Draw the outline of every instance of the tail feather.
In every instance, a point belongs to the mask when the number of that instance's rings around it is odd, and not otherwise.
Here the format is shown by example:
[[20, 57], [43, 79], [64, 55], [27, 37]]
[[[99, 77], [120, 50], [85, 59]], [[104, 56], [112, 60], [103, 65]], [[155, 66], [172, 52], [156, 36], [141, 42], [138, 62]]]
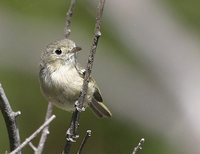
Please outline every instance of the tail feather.
[[102, 118], [103, 116], [103, 114], [102, 113], [97, 110], [99, 109], [95, 109], [97, 108], [91, 103], [90, 102], [90, 107], [95, 114], [98, 118]]
[[101, 102], [96, 102], [98, 101], [94, 100], [90, 103], [90, 106], [94, 113], [99, 117], [111, 117], [112, 115], [112, 114], [108, 108]]

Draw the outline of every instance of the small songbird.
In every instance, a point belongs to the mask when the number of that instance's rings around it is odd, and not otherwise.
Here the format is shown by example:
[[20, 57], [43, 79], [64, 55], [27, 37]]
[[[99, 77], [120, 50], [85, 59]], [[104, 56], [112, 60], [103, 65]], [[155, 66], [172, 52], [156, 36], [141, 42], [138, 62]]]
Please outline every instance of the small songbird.
[[[83, 83], [85, 70], [81, 68], [77, 62], [77, 58], [76, 56], [77, 52], [81, 50], [81, 48], [77, 46], [72, 40], [66, 39], [56, 41], [48, 45], [46, 49], [42, 52], [41, 59], [39, 76], [41, 88], [44, 95], [49, 102], [58, 107], [67, 111], [75, 111], [75, 103], [78, 99], [80, 95]], [[95, 114], [99, 117], [111, 117], [112, 115], [108, 108], [103, 104], [103, 100], [99, 89], [94, 79], [91, 76], [88, 85], [88, 89], [84, 104], [83, 103], [84, 108], [89, 106]]]

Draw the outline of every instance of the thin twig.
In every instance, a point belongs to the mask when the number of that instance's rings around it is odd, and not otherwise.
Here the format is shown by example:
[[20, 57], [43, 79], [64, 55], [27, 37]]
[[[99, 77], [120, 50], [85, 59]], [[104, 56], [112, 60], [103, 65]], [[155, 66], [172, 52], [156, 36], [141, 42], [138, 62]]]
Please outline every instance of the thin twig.
[[[19, 130], [16, 123], [16, 117], [20, 115], [21, 113], [20, 111], [16, 112], [13, 111], [7, 98], [4, 91], [2, 86], [1, 85], [0, 83], [0, 109], [3, 115], [6, 125], [8, 133], [10, 146], [10, 151], [12, 151], [17, 148], [20, 144], [20, 139]], [[18, 154], [22, 153], [20, 152], [18, 152]]]
[[71, 32], [71, 22], [73, 14], [73, 13], [75, 6], [77, 0], [71, 0], [69, 8], [66, 14], [66, 20], [64, 21], [66, 21], [65, 25], [64, 34], [66, 38], [68, 38]]
[[98, 41], [101, 35], [100, 29], [101, 25], [102, 16], [105, 2], [105, 0], [99, 0], [98, 10], [97, 12], [95, 28], [94, 32], [94, 36], [90, 52], [86, 68], [81, 94], [76, 105], [76, 108], [74, 112], [73, 113], [71, 121], [70, 126], [67, 132], [67, 141], [65, 145], [63, 153], [65, 154], [69, 154], [71, 147], [72, 144], [75, 140], [77, 136], [77, 131], [79, 123], [80, 112], [83, 107], [83, 103], [85, 99], [87, 93], [89, 80], [93, 65], [94, 60], [94, 56], [96, 52], [97, 44], [98, 46]]
[[87, 130], [86, 134], [83, 140], [82, 141], [77, 153], [77, 154], [81, 154], [84, 146], [86, 143], [88, 139], [91, 135], [91, 130]]
[[23, 142], [20, 146], [10, 153], [11, 154], [15, 154], [20, 151], [30, 142], [41, 132], [44, 128], [52, 122], [52, 120], [54, 120], [56, 116], [54, 115], [52, 115], [49, 119], [42, 124], [34, 133]]
[[[42, 154], [44, 147], [47, 137], [47, 136], [49, 133], [49, 125], [47, 125], [42, 131], [42, 133], [38, 146], [35, 151], [35, 154]], [[46, 114], [45, 118], [45, 122], [46, 121], [52, 116], [53, 106], [49, 101]]]
[[83, 103], [85, 99], [86, 94], [87, 96], [88, 84], [90, 79], [90, 75], [92, 70], [94, 60], [94, 56], [96, 52], [97, 44], [98, 46], [98, 41], [101, 35], [100, 29], [102, 17], [103, 10], [105, 2], [105, 0], [99, 0], [98, 12], [97, 13], [96, 22], [95, 27], [94, 36], [90, 52], [86, 68], [84, 80], [82, 89], [81, 96], [80, 95], [77, 105], [78, 103], [77, 107], [81, 109], [82, 107], [83, 109]]
[[77, 127], [78, 129], [78, 124], [76, 122], [79, 116], [79, 113], [77, 109], [75, 109], [75, 110], [72, 114], [70, 125], [68, 129], [66, 135], [67, 133], [66, 142], [63, 153], [61, 154], [69, 154], [70, 152], [71, 147], [73, 142], [75, 142], [76, 135], [75, 135]]
[[31, 147], [34, 152], [38, 151], [37, 150], [37, 149], [33, 144], [32, 142], [29, 142], [29, 146]]
[[144, 145], [145, 139], [143, 137], [138, 144], [134, 149], [132, 154], [137, 154], [140, 149], [141, 151], [142, 147], [143, 143]]

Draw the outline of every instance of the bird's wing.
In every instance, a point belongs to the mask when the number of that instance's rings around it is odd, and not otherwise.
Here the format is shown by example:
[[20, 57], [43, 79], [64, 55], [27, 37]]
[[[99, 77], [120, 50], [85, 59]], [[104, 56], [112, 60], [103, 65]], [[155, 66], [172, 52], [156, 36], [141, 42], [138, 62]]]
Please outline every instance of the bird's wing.
[[[103, 104], [103, 100], [99, 89], [97, 85], [95, 80], [91, 77], [89, 78], [90, 82], [93, 82], [95, 87], [94, 87], [95, 89], [93, 95], [92, 101], [89, 104], [89, 105], [94, 113], [99, 117], [101, 118], [102, 117], [111, 117], [112, 115], [112, 114], [108, 108]], [[85, 74], [85, 72], [86, 70], [82, 68], [78, 63], [76, 66], [76, 68], [77, 70], [80, 76], [80, 77], [84, 78]]]
[[95, 90], [93, 94], [94, 99], [99, 102], [103, 102], [103, 100], [99, 89], [97, 88], [99, 87], [95, 87]]
[[[105, 104], [104, 105], [103, 101], [99, 88], [98, 89], [97, 85], [98, 84], [94, 84], [95, 86], [95, 90], [93, 94], [93, 98], [90, 104], [90, 106], [91, 108], [98, 117], [111, 117], [112, 115], [112, 114]], [[94, 83], [96, 82], [95, 81], [92, 77], [91, 80], [93, 80]]]
[[77, 63], [75, 67], [81, 78], [84, 78], [86, 70], [80, 66], [81, 65]]
[[[89, 82], [93, 82], [95, 87], [94, 86], [95, 90], [93, 94], [94, 99], [99, 102], [103, 102], [103, 101], [99, 88], [98, 88], [96, 83], [95, 85], [96, 82], [91, 76], [89, 80], [91, 81]], [[80, 76], [80, 77], [84, 78], [85, 74], [85, 71], [87, 71], [83, 68], [77, 63], [76, 68]]]

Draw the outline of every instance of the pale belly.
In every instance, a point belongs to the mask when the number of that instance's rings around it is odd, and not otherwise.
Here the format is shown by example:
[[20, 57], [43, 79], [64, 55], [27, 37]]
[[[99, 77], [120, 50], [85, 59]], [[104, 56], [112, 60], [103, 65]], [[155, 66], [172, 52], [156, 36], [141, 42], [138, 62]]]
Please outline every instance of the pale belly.
[[[73, 111], [75, 108], [75, 103], [78, 99], [80, 95], [80, 92], [82, 88], [83, 80], [78, 73], [76, 69], [70, 69], [70, 72], [66, 67], [62, 67], [64, 68], [61, 68], [50, 75], [47, 75], [41, 78], [41, 87], [44, 94], [48, 101], [55, 105], [56, 106], [67, 111]], [[90, 98], [91, 94], [90, 93], [92, 92], [90, 84], [89, 85], [88, 94], [85, 100], [84, 105], [86, 108], [88, 104], [88, 102], [92, 99]]]

